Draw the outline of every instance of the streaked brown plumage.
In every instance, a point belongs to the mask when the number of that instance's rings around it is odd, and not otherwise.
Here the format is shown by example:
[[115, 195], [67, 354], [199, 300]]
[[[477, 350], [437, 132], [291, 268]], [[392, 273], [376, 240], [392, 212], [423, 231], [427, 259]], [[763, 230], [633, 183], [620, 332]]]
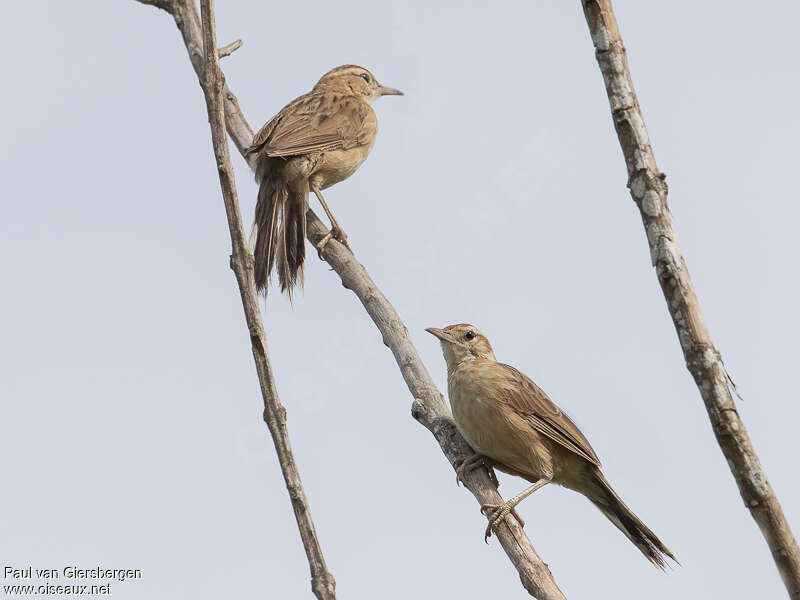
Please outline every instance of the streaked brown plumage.
[[276, 262], [281, 289], [290, 294], [293, 287], [302, 280], [302, 269], [305, 257], [305, 220], [309, 190], [316, 194], [332, 223], [332, 230], [317, 247], [319, 254], [332, 236], [347, 246], [347, 238], [319, 192], [351, 176], [366, 158], [374, 143], [378, 127], [376, 116], [370, 105], [371, 101], [383, 95], [403, 95], [397, 90], [382, 86], [368, 70], [354, 65], [345, 65], [333, 69], [324, 75], [310, 92], [292, 101], [260, 129], [246, 153], [257, 155], [256, 178], [260, 185], [255, 213], [254, 232], [255, 281], [258, 291], [265, 290], [270, 273]]
[[600, 461], [588, 441], [573, 422], [548, 397], [534, 382], [513, 367], [497, 362], [488, 339], [473, 325], [459, 324], [440, 329], [430, 328], [426, 330], [440, 339], [448, 370], [448, 394], [457, 428], [478, 455], [458, 466], [458, 475], [483, 463], [490, 469], [495, 466], [502, 471], [523, 477], [535, 485], [501, 506], [489, 505], [490, 519], [487, 535], [524, 498], [547, 483], [553, 482], [583, 494], [618, 528], [629, 538], [651, 563], [663, 569], [666, 557], [676, 560], [672, 553], [644, 523], [624, 504], [600, 471]]

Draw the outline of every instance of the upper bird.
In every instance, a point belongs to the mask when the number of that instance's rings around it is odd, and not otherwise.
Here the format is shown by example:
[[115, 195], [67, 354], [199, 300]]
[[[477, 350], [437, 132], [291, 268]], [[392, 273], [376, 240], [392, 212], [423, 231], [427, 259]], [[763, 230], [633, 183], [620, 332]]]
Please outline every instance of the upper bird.
[[497, 362], [489, 341], [475, 326], [459, 323], [442, 329], [430, 328], [425, 330], [440, 339], [447, 365], [449, 398], [457, 428], [477, 454], [456, 466], [459, 479], [469, 470], [484, 463], [492, 476], [491, 467], [522, 477], [535, 484], [502, 505], [486, 505], [482, 508], [491, 511], [487, 533], [511, 512], [516, 516], [514, 508], [521, 500], [548, 483], [553, 482], [578, 492], [585, 496], [619, 529], [626, 535], [651, 563], [663, 569], [666, 565], [665, 556], [677, 561], [671, 552], [658, 538], [621, 500], [600, 471], [600, 461], [587, 440], [575, 424], [548, 397], [534, 382], [513, 367]]
[[265, 290], [268, 278], [276, 261], [281, 289], [291, 295], [292, 288], [302, 280], [302, 270], [305, 257], [306, 215], [309, 191], [314, 192], [331, 221], [332, 229], [317, 246], [319, 254], [332, 236], [347, 246], [347, 237], [319, 192], [351, 176], [367, 157], [376, 139], [378, 123], [370, 102], [383, 95], [402, 95], [401, 91], [381, 85], [368, 69], [353, 65], [342, 65], [324, 74], [311, 91], [291, 102], [260, 129], [246, 153], [257, 155], [256, 178], [260, 185], [255, 213], [254, 230], [255, 283], [259, 291]]

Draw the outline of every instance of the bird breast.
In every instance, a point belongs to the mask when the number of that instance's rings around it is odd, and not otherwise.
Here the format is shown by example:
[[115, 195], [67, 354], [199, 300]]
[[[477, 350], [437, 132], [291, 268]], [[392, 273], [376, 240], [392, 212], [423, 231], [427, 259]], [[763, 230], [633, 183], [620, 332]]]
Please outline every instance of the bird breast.
[[448, 375], [448, 393], [454, 418], [459, 431], [474, 450], [516, 470], [536, 478], [549, 477], [553, 474], [553, 457], [539, 434], [515, 411], [502, 398], [501, 384], [491, 374], [494, 361], [475, 359], [463, 361]]
[[339, 149], [325, 152], [320, 155], [315, 169], [310, 179], [312, 184], [321, 190], [329, 187], [351, 176], [366, 159], [373, 145], [375, 137], [370, 143], [346, 149]]

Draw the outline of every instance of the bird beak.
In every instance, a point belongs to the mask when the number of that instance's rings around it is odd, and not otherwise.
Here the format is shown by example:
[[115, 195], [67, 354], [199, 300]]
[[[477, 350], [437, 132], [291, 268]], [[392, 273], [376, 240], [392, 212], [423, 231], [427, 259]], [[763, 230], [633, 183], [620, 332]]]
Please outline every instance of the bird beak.
[[449, 334], [441, 329], [432, 327], [430, 328], [426, 328], [425, 332], [426, 331], [431, 334], [438, 338], [443, 342], [449, 342], [451, 343], [456, 341]]
[[390, 95], [395, 95], [404, 96], [403, 92], [396, 89], [381, 85], [378, 89], [381, 96]]

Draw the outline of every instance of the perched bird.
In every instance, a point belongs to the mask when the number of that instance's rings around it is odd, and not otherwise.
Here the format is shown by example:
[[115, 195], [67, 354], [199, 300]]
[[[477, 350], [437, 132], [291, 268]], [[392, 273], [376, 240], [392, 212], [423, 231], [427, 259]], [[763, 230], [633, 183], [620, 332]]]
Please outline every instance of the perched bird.
[[483, 464], [491, 471], [491, 467], [522, 477], [533, 483], [528, 489], [502, 505], [483, 505], [490, 519], [486, 534], [510, 513], [521, 500], [548, 483], [552, 482], [583, 494], [619, 529], [626, 535], [651, 563], [662, 569], [666, 566], [665, 556], [677, 561], [671, 552], [658, 538], [623, 502], [600, 471], [600, 461], [587, 440], [577, 427], [533, 381], [513, 367], [497, 362], [489, 341], [476, 327], [468, 324], [456, 324], [443, 329], [427, 328], [428, 332], [439, 338], [447, 365], [449, 398], [457, 428], [478, 455], [456, 465], [458, 478], [462, 479], [466, 472]]
[[280, 288], [290, 294], [295, 284], [302, 281], [302, 269], [305, 257], [306, 216], [309, 190], [317, 196], [332, 224], [331, 232], [317, 245], [319, 255], [332, 236], [347, 246], [347, 236], [339, 225], [320, 192], [352, 175], [365, 160], [375, 141], [378, 128], [377, 119], [370, 102], [384, 95], [402, 95], [401, 91], [381, 85], [367, 69], [353, 65], [343, 65], [324, 74], [310, 92], [292, 101], [260, 129], [246, 153], [257, 155], [256, 176], [259, 186], [254, 225], [255, 280], [258, 291], [265, 290], [269, 275], [276, 261]]

